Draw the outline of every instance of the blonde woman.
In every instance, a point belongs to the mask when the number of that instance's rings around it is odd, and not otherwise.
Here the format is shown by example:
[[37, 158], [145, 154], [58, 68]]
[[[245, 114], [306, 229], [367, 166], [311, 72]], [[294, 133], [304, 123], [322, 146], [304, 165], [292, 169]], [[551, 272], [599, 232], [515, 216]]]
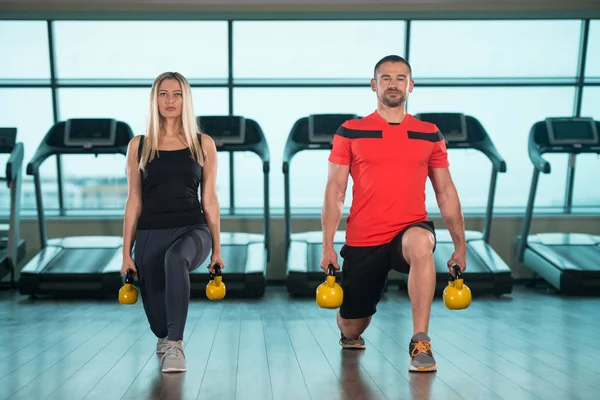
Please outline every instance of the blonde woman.
[[[213, 273], [215, 264], [225, 267], [221, 257], [220, 236], [220, 210], [216, 190], [217, 156], [214, 140], [199, 131], [194, 112], [190, 87], [186, 79], [179, 73], [167, 72], [157, 77], [151, 89], [150, 108], [146, 134], [132, 139], [128, 146], [127, 163], [128, 195], [124, 218], [123, 263], [121, 271], [124, 275], [131, 268], [138, 276], [144, 309], [152, 331], [158, 338], [156, 352], [162, 354], [161, 365], [162, 372], [182, 372], [186, 370], [182, 341], [188, 310], [190, 294], [189, 273], [203, 263], [212, 251], [209, 269]], [[135, 242], [134, 258], [132, 258], [132, 247]]]

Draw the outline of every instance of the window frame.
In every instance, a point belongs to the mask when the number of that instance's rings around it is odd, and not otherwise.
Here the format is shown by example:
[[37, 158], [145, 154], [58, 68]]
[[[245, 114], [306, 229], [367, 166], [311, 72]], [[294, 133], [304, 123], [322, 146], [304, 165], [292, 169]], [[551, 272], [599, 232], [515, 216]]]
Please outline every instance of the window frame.
[[[578, 53], [578, 66], [577, 75], [574, 80], [569, 79], [557, 80], [532, 78], [512, 80], [496, 80], [492, 79], [478, 80], [462, 79], [458, 80], [446, 79], [442, 80], [429, 79], [415, 84], [421, 87], [519, 87], [536, 86], [551, 87], [562, 86], [575, 87], [573, 116], [581, 116], [584, 89], [588, 87], [600, 86], [600, 80], [587, 80], [585, 71], [589, 40], [591, 22], [600, 23], [599, 19], [564, 18], [570, 20], [582, 20], [581, 37]], [[47, 25], [50, 72], [50, 81], [0, 80], [0, 88], [47, 88], [51, 90], [54, 122], [58, 121], [59, 110], [58, 92], [59, 88], [94, 88], [103, 87], [124, 88], [147, 87], [151, 82], [108, 80], [95, 81], [71, 79], [61, 81], [56, 76], [56, 54], [54, 32], [54, 20], [44, 20]], [[226, 80], [204, 80], [200, 79], [189, 81], [192, 88], [227, 88], [229, 96], [229, 114], [233, 114], [234, 92], [236, 88], [263, 87], [303, 87], [307, 88], [338, 87], [369, 87], [368, 83], [333, 81], [312, 81], [304, 82], [284, 81], [236, 82], [233, 73], [233, 33], [237, 19], [220, 19], [227, 22], [228, 70]], [[78, 210], [65, 209], [62, 194], [63, 177], [61, 159], [58, 156], [56, 162], [59, 205], [56, 215], [63, 217], [76, 214], [80, 217], [95, 217], [106, 214], [102, 209], [88, 210], [83, 214]], [[262, 209], [245, 209], [233, 203], [222, 209], [223, 216], [253, 216], [262, 215]], [[411, 22], [414, 19], [396, 19], [405, 23], [404, 41], [405, 56], [410, 61]], [[541, 211], [551, 213], [578, 213], [578, 209], [567, 203], [570, 196], [565, 196], [565, 206]], [[520, 215], [522, 207], [501, 209], [494, 211], [501, 214]], [[309, 209], [298, 210], [303, 215], [314, 215], [320, 213], [320, 207], [315, 207], [313, 214]], [[234, 201], [235, 182], [233, 179], [230, 183], [230, 200]], [[465, 214], [482, 215], [483, 210], [465, 210]], [[271, 215], [283, 215], [283, 209], [271, 208]], [[480, 18], [463, 18], [464, 21], [484, 20]], [[229, 159], [229, 167], [233, 170], [235, 160]], [[279, 171], [279, 166], [272, 165], [271, 171]], [[320, 19], [303, 19], [293, 21], [316, 21]], [[378, 21], [373, 18], [365, 18], [366, 21]], [[242, 22], [261, 22], [248, 19]], [[580, 212], [590, 212], [587, 208]], [[508, 20], [502, 18], [489, 20]], [[119, 212], [114, 218], [121, 217]], [[567, 182], [567, 187], [572, 183]]]

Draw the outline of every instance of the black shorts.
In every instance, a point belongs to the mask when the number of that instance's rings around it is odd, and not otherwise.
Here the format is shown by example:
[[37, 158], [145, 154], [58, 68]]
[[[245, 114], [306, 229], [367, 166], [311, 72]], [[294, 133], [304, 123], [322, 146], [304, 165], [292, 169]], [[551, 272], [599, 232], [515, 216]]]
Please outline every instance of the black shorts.
[[433, 222], [427, 221], [409, 225], [401, 231], [388, 243], [376, 246], [359, 247], [344, 245], [339, 253], [343, 259], [341, 285], [344, 291], [343, 303], [340, 308], [340, 316], [345, 319], [354, 319], [367, 317], [375, 314], [377, 305], [380, 299], [386, 284], [389, 271], [393, 269], [402, 273], [409, 273], [410, 266], [402, 255], [402, 237], [409, 228], [420, 227], [431, 231], [435, 237], [435, 230]]

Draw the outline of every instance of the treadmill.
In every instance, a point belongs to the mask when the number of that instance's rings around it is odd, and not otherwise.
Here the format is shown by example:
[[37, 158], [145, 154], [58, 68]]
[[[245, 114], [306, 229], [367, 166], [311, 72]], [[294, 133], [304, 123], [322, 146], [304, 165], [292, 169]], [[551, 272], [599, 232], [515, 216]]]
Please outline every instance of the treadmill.
[[[292, 295], [314, 295], [316, 288], [325, 280], [325, 273], [320, 267], [323, 240], [322, 231], [312, 231], [292, 233], [292, 228], [290, 198], [290, 165], [294, 155], [302, 151], [323, 150], [331, 150], [334, 134], [342, 124], [348, 120], [359, 118], [353, 114], [314, 114], [296, 121], [288, 136], [284, 150], [283, 161], [285, 220], [285, 246], [286, 280], [288, 293]], [[335, 233], [334, 242], [334, 248], [340, 260], [339, 253], [345, 242], [345, 230], [339, 230]], [[335, 272], [338, 280], [341, 276], [342, 262], [340, 262], [340, 270]]]
[[[467, 253], [466, 258], [467, 268], [463, 275], [466, 282], [474, 295], [491, 295], [499, 296], [512, 292], [513, 286], [512, 272], [509, 267], [489, 244], [496, 184], [498, 173], [505, 173], [507, 169], [505, 161], [498, 152], [488, 134], [477, 118], [460, 113], [422, 113], [414, 115], [418, 119], [435, 124], [445, 138], [447, 150], [463, 150], [472, 149], [480, 151], [488, 158], [492, 165], [492, 170], [484, 223], [483, 232], [468, 230], [464, 231], [467, 245]], [[437, 242], [434, 257], [436, 273], [436, 284], [435, 293], [439, 297], [448, 284], [449, 271], [446, 264], [454, 251], [454, 245], [448, 229], [436, 229], [436, 236]], [[408, 284], [408, 276], [403, 274], [406, 284]]]
[[545, 280], [559, 292], [565, 295], [600, 295], [600, 236], [581, 233], [546, 233], [530, 234], [530, 229], [537, 186], [540, 172], [547, 174], [551, 172], [550, 163], [543, 158], [543, 153], [556, 153], [569, 154], [569, 158], [565, 202], [566, 213], [571, 211], [575, 172], [575, 163], [577, 154], [590, 153], [600, 154], [600, 123], [591, 118], [570, 117], [566, 118], [549, 118], [535, 123], [529, 132], [528, 149], [529, 157], [534, 167], [530, 191], [521, 235], [517, 237], [517, 258]]
[[[208, 135], [214, 140], [218, 152], [229, 152], [229, 161], [230, 209], [232, 215], [234, 210], [234, 169], [233, 158], [235, 152], [253, 152], [261, 159], [263, 168], [264, 228], [264, 234], [240, 232], [220, 232], [222, 258], [225, 263], [225, 267], [222, 271], [223, 279], [227, 289], [227, 295], [258, 298], [264, 295], [266, 284], [266, 272], [267, 264], [270, 260], [269, 177], [270, 155], [268, 145], [262, 129], [256, 121], [240, 116], [198, 116], [197, 121], [202, 131]], [[209, 277], [208, 267], [210, 260], [210, 255], [205, 262], [190, 274], [191, 296], [198, 298], [206, 298], [205, 290]]]
[[75, 297], [86, 296], [98, 298], [109, 296], [116, 297], [122, 283], [120, 271], [122, 264], [122, 236], [81, 236], [47, 239], [44, 211], [42, 201], [42, 189], [40, 177], [40, 165], [52, 156], [73, 155], [126, 154], [129, 141], [133, 138], [132, 130], [126, 123], [112, 119], [72, 119], [56, 123], [47, 133], [27, 166], [27, 175], [33, 175], [35, 187], [41, 251], [33, 257], [21, 271], [19, 282], [19, 293], [33, 297], [44, 295], [59, 297]]
[[[16, 142], [17, 136], [17, 128], [0, 128], [0, 154], [10, 154], [6, 165], [5, 176], [0, 179], [6, 182], [7, 186], [10, 190], [10, 212], [8, 224], [0, 224], [0, 279], [2, 288], [16, 289], [15, 274], [18, 263], [25, 257], [25, 241], [20, 238], [20, 215], [21, 199], [22, 169], [24, 154], [24, 148], [22, 142]], [[8, 275], [8, 281], [3, 281]]]

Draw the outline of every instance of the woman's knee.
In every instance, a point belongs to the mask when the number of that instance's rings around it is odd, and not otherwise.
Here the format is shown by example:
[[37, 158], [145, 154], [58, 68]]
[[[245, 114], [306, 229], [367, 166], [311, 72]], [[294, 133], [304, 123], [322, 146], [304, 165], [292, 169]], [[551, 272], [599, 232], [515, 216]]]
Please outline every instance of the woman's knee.
[[165, 255], [165, 262], [166, 268], [172, 268], [185, 267], [189, 271], [196, 269], [207, 257], [210, 251], [212, 244], [210, 235], [204, 235], [205, 232], [201, 231], [200, 232], [192, 231], [179, 239], [168, 249]]
[[169, 248], [165, 254], [165, 269], [181, 269], [185, 268], [186, 270], [190, 270], [190, 257], [181, 250], [180, 246], [173, 246]]

